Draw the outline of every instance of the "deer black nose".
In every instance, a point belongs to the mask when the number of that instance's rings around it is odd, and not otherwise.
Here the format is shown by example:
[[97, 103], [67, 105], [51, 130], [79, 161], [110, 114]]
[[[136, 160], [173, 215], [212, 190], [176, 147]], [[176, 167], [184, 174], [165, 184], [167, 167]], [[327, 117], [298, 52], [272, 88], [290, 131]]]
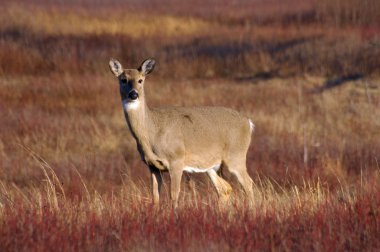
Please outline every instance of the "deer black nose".
[[136, 100], [138, 97], [138, 93], [134, 90], [133, 90], [129, 92], [128, 97], [129, 98], [132, 100]]

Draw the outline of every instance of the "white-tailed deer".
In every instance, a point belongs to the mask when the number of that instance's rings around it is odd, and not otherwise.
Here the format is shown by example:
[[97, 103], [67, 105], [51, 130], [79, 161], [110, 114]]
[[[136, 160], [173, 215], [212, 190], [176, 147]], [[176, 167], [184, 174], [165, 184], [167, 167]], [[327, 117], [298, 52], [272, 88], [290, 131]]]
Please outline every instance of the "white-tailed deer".
[[160, 188], [162, 183], [161, 171], [168, 171], [170, 175], [170, 186], [171, 198], [174, 208], [177, 208], [182, 172], [203, 172], [207, 173], [216, 189], [220, 199], [227, 199], [232, 190], [231, 185], [216, 173], [221, 169], [225, 168], [237, 177], [244, 190], [249, 197], [253, 196], [253, 183], [246, 169], [246, 157], [251, 139], [251, 134], [254, 128], [252, 121], [231, 109], [220, 107], [179, 107], [149, 108], [147, 104], [144, 89], [144, 82], [147, 75], [154, 69], [155, 61], [151, 59], [145, 60], [138, 69], [123, 69], [121, 64], [117, 60], [111, 59], [109, 65], [112, 72], [118, 78], [122, 103], [127, 123], [132, 134], [136, 141], [138, 150], [143, 161], [148, 165], [152, 175], [153, 201], [156, 205], [159, 201]]

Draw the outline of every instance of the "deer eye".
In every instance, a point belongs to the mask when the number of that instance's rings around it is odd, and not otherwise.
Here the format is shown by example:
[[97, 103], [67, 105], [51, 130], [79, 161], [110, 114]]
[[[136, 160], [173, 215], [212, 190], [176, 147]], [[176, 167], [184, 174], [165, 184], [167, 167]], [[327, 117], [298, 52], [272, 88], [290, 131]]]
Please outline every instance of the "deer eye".
[[138, 82], [139, 83], [141, 84], [143, 80], [141, 79], [139, 79]]

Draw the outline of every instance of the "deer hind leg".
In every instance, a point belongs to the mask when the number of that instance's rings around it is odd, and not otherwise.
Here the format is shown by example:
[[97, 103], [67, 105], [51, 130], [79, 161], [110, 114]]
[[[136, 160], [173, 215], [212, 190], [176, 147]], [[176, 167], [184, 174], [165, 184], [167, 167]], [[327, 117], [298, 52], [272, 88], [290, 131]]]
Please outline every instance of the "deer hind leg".
[[238, 171], [234, 171], [232, 172], [237, 178], [245, 193], [249, 198], [251, 200], [253, 200], [253, 182], [246, 169], [244, 165], [244, 167], [245, 169]]
[[211, 180], [216, 190], [219, 197], [220, 202], [223, 203], [227, 202], [229, 200], [231, 192], [232, 192], [232, 188], [228, 182], [218, 175], [216, 171], [212, 169], [210, 170], [208, 170], [207, 173]]
[[245, 158], [240, 160], [243, 160], [241, 161], [231, 162], [227, 164], [226, 165], [230, 173], [232, 173], [237, 179], [239, 183], [242, 187], [245, 193], [250, 200], [253, 200], [253, 182], [247, 171], [246, 165], [245, 162]]

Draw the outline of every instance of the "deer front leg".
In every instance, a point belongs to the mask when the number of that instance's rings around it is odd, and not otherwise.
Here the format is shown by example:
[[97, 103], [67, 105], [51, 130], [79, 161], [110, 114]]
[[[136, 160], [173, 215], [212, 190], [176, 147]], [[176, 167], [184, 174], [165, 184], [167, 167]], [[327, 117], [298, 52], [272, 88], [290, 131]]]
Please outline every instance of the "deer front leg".
[[153, 203], [154, 205], [158, 205], [159, 203], [159, 199], [161, 188], [162, 182], [162, 178], [160, 170], [152, 166], [148, 167], [150, 168], [152, 181], [152, 193]]

